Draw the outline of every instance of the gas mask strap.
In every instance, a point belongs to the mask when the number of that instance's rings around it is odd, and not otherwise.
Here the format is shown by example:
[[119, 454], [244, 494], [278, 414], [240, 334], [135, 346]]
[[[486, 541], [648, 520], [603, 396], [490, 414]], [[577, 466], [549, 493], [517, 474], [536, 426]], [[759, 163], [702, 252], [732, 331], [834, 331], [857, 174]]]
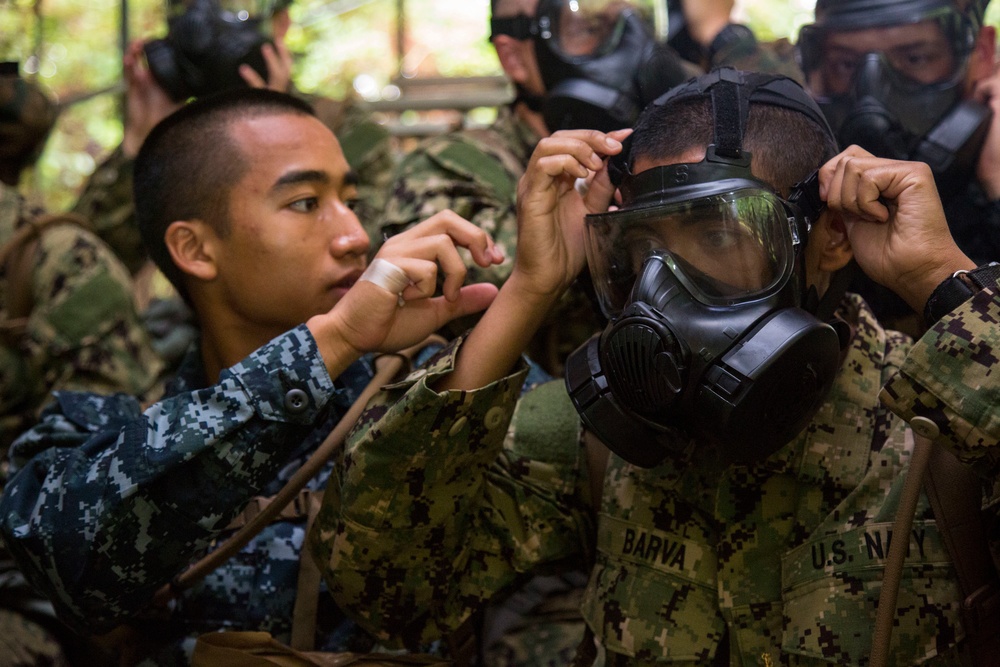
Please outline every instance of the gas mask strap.
[[506, 35], [520, 41], [524, 41], [533, 38], [538, 30], [537, 20], [522, 13], [515, 16], [492, 18], [490, 22], [491, 32], [489, 39], [491, 40], [499, 35]]
[[714, 117], [714, 141], [717, 155], [729, 158], [740, 158], [742, 154], [742, 143], [745, 122], [749, 109], [749, 99], [741, 95], [742, 77], [734, 70], [726, 68], [718, 70], [719, 82], [711, 87], [711, 94]]

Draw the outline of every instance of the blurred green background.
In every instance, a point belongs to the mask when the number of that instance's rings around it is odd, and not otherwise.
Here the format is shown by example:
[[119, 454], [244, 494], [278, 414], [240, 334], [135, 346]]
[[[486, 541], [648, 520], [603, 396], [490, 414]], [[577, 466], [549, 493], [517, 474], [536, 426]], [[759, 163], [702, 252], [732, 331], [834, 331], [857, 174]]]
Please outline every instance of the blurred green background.
[[[121, 45], [123, 37], [134, 39], [161, 36], [165, 31], [164, 0], [129, 0], [125, 26], [121, 22], [121, 0], [0, 0], [0, 60], [20, 60], [23, 74], [38, 81], [55, 98], [67, 105], [37, 167], [23, 182], [25, 193], [54, 210], [71, 205], [89, 173], [121, 139]], [[465, 76], [501, 74], [495, 55], [487, 40], [489, 0], [347, 0], [295, 0], [290, 9], [294, 24], [288, 41], [295, 55], [294, 80], [300, 90], [340, 97], [353, 91], [369, 99], [390, 98], [399, 91], [390, 85], [396, 77]], [[735, 17], [749, 24], [762, 40], [795, 36], [800, 26], [810, 20], [814, 0], [744, 0], [736, 4]], [[1000, 2], [994, 2], [986, 18], [991, 23], [1000, 24]], [[397, 15], [400, 4], [406, 8], [401, 22]]]

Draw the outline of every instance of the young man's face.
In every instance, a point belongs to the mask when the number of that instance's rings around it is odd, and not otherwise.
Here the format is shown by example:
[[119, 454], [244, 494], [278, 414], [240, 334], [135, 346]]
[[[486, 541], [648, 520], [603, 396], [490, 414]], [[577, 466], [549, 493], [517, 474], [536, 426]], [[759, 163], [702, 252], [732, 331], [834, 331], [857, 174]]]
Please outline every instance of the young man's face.
[[867, 53], [881, 52], [893, 70], [906, 79], [920, 85], [940, 83], [952, 80], [961, 64], [939, 23], [931, 19], [917, 23], [848, 31], [831, 31], [824, 40], [819, 67], [809, 74], [808, 83], [814, 94], [835, 96], [848, 93], [851, 89], [855, 73]]
[[348, 203], [358, 195], [348, 166], [336, 138], [320, 121], [308, 116], [285, 114], [241, 120], [230, 126], [230, 133], [242, 152], [249, 170], [229, 193], [229, 234], [215, 240], [219, 249], [217, 261], [220, 301], [235, 324], [251, 332], [275, 336], [333, 307], [364, 270], [370, 241]]

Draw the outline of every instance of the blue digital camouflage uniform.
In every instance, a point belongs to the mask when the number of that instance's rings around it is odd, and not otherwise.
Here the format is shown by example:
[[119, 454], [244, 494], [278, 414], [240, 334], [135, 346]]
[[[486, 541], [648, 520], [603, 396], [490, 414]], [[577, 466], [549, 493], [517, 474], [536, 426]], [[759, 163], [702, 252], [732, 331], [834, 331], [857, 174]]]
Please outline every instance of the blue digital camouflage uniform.
[[[544, 384], [517, 401], [522, 370], [479, 390], [435, 393], [429, 385], [453, 366], [453, 353], [375, 398], [350, 437], [338, 502], [327, 499], [309, 539], [338, 603], [385, 640], [411, 644], [446, 634], [495, 592], [509, 586], [521, 573], [571, 562], [594, 564], [582, 608], [588, 623], [607, 651], [607, 665], [708, 665], [726, 640], [732, 665], [798, 665], [865, 664], [871, 647], [873, 618], [890, 531], [914, 441], [905, 420], [919, 414], [937, 422], [942, 435], [937, 439], [988, 479], [996, 479], [1000, 461], [1000, 387], [995, 379], [1000, 347], [1000, 291], [986, 289], [944, 318], [919, 341], [883, 329], [858, 297], [848, 295], [840, 312], [856, 331], [831, 392], [813, 421], [799, 436], [763, 463], [724, 467], [710, 446], [691, 441], [686, 455], [649, 470], [634, 467], [612, 455], [606, 471], [599, 512], [592, 505], [580, 423], [561, 382]], [[897, 664], [956, 665], [963, 632], [957, 609], [959, 594], [954, 572], [924, 497], [911, 532], [891, 652]]]
[[[77, 628], [98, 633], [141, 615], [154, 591], [212, 546], [253, 495], [274, 495], [309, 456], [371, 378], [373, 368], [366, 357], [332, 381], [309, 331], [302, 325], [278, 337], [220, 375], [217, 385], [206, 382], [197, 349], [190, 353], [162, 399], [145, 410], [133, 396], [62, 392], [38, 425], [13, 444], [13, 475], [0, 502], [2, 535], [32, 583], [52, 599], [61, 617]], [[197, 634], [220, 629], [264, 630], [287, 644], [305, 526], [302, 522], [278, 521], [268, 526], [243, 551], [179, 598], [168, 622], [155, 622], [155, 637], [165, 640], [156, 664], [183, 664]], [[321, 595], [316, 634], [316, 650], [370, 650], [373, 640], [345, 619], [328, 595]], [[309, 484], [313, 490], [325, 487], [332, 463]], [[293, 392], [307, 401], [289, 400]]]

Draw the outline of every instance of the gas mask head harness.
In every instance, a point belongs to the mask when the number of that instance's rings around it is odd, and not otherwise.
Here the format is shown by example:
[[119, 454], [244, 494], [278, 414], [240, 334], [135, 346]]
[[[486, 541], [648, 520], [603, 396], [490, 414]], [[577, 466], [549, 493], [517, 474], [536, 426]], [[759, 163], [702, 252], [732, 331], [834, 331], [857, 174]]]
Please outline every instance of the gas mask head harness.
[[[810, 230], [823, 209], [815, 172], [783, 198], [751, 173], [751, 155], [741, 147], [750, 104], [769, 104], [799, 112], [830, 134], [821, 112], [797, 83], [783, 77], [744, 73], [726, 68], [695, 79], [653, 102], [661, 106], [695, 98], [710, 98], [716, 134], [701, 163], [661, 165], [633, 175], [626, 149], [608, 165], [613, 182], [619, 183], [623, 206], [617, 211], [587, 216], [585, 240], [589, 270], [609, 326], [569, 356], [565, 377], [570, 396], [586, 427], [626, 461], [649, 468], [672, 454], [681, 455], [697, 435], [700, 444], [715, 443], [726, 461], [743, 462], [765, 458], [803, 430], [831, 387], [838, 366], [841, 342], [838, 332], [802, 307], [805, 290], [802, 253]], [[841, 294], [827, 293], [822, 305], [832, 314], [827, 297], [838, 302]]]
[[[802, 27], [797, 46], [799, 61], [816, 98], [838, 136], [840, 145], [858, 144], [879, 157], [926, 162], [931, 167], [943, 198], [950, 197], [973, 178], [975, 166], [989, 126], [991, 113], [988, 107], [975, 101], [962, 99], [968, 66], [988, 0], [970, 0], [969, 7], [960, 12], [953, 0], [819, 0], [816, 6], [816, 23]], [[881, 49], [865, 52], [865, 47], [853, 48], [853, 32], [889, 28], [901, 28]], [[882, 41], [881, 34], [866, 38]]]
[[535, 111], [540, 111], [550, 131], [581, 128], [608, 131], [630, 126], [647, 103], [687, 78], [675, 53], [664, 45], [656, 25], [665, 23], [666, 6], [660, 0], [540, 0], [535, 17], [522, 14], [491, 19], [491, 37], [507, 35], [519, 40], [532, 40], [546, 92], [542, 97], [519, 89], [519, 98]]
[[165, 38], [149, 41], [144, 47], [151, 74], [173, 100], [178, 101], [248, 85], [239, 74], [240, 65], [248, 64], [266, 80], [269, 73], [260, 48], [270, 41], [270, 18], [277, 5], [271, 0], [168, 0], [168, 33]]

